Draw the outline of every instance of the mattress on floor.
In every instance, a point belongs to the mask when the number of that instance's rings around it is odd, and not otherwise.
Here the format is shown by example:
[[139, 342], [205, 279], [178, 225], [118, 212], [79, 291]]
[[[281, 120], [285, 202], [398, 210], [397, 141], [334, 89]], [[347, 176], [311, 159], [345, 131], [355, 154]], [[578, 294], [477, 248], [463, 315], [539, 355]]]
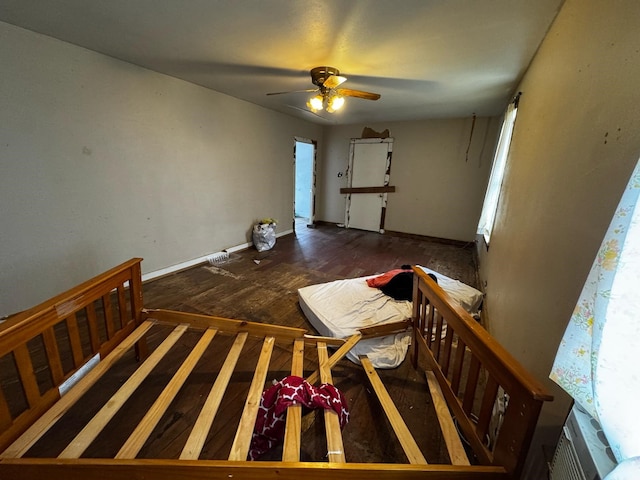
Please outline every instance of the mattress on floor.
[[483, 293], [480, 291], [464, 283], [423, 266], [417, 266], [426, 273], [430, 273], [436, 276], [439, 285], [450, 297], [464, 308], [468, 312], [473, 315], [478, 314], [481, 305], [483, 300]]
[[[338, 338], [345, 338], [356, 333], [361, 328], [410, 319], [412, 314], [412, 305], [410, 301], [398, 301], [386, 295], [376, 288], [368, 287], [366, 280], [369, 276], [340, 280], [304, 287], [298, 290], [299, 302], [304, 314], [320, 335]], [[369, 357], [375, 368], [394, 368], [401, 364], [405, 357], [411, 341], [411, 331], [361, 341], [346, 355], [350, 360], [359, 364], [359, 355], [365, 354]], [[420, 267], [427, 272], [436, 275], [440, 286], [466, 309], [472, 313], [476, 312], [482, 300], [482, 293], [471, 287], [425, 267]]]
[[[298, 290], [299, 302], [304, 314], [320, 335], [338, 338], [350, 337], [362, 328], [411, 318], [412, 310], [411, 302], [394, 300], [377, 289], [369, 287], [366, 282], [366, 277], [352, 278], [304, 287]], [[392, 368], [398, 366], [404, 360], [410, 341], [410, 331], [372, 339], [362, 340], [352, 348], [346, 357], [359, 364], [359, 355], [366, 353], [376, 368]]]

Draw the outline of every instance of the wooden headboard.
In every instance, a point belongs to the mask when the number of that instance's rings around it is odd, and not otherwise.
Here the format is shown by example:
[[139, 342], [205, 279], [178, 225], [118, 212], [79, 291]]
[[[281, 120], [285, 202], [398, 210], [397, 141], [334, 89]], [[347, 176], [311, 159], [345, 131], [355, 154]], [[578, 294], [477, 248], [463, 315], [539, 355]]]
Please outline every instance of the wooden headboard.
[[[0, 390], [0, 451], [4, 449], [60, 398], [60, 387], [73, 380], [73, 375], [95, 357], [104, 358], [140, 324], [142, 311], [141, 258], [134, 258], [41, 304], [14, 316], [0, 325], [0, 369], [7, 377], [14, 376], [20, 379], [20, 383], [9, 384]], [[29, 345], [35, 342], [44, 346], [38, 350], [45, 352], [45, 358], [33, 357], [29, 351]], [[147, 355], [143, 336], [136, 346], [140, 357]], [[6, 395], [11, 395], [11, 402], [7, 401]], [[10, 403], [15, 411], [9, 408]]]
[[478, 463], [486, 465], [502, 465], [516, 478], [520, 476], [542, 406], [545, 401], [552, 401], [553, 397], [541, 383], [537, 380], [464, 309], [451, 300], [441, 287], [421, 269], [414, 267], [413, 320], [414, 335], [413, 352], [414, 368], [422, 354], [426, 358], [427, 366], [431, 371], [462, 434], [469, 443]]

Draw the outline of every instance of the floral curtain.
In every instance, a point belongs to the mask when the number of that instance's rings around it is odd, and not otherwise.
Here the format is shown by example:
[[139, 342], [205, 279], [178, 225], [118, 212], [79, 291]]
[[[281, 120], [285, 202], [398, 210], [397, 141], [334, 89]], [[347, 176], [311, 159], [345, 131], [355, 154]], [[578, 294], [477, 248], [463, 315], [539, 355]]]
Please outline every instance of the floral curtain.
[[[616, 457], [621, 464], [608, 478], [628, 478], [618, 476], [632, 464], [637, 466], [640, 455], [640, 340], [640, 205], [638, 201], [640, 194], [640, 160], [630, 179], [593, 264], [560, 345], [551, 373], [550, 378], [568, 392], [575, 401], [599, 421]], [[638, 475], [638, 470], [634, 468], [634, 475]]]

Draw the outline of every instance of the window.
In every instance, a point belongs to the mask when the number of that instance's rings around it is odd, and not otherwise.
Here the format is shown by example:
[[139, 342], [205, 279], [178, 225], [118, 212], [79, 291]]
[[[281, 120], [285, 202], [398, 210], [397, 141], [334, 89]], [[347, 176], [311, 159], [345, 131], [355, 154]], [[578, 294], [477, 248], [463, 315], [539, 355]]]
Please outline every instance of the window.
[[515, 100], [509, 104], [504, 119], [494, 159], [480, 219], [478, 226], [477, 233], [482, 234], [487, 245], [489, 245], [490, 238], [495, 220], [504, 174], [518, 107], [519, 93]]

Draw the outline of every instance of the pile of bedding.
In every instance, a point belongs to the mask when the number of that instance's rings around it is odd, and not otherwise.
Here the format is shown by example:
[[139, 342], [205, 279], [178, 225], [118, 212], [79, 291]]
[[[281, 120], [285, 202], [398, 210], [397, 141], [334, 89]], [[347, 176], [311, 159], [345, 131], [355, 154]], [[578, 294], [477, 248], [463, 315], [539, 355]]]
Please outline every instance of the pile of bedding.
[[[304, 287], [298, 290], [299, 302], [304, 314], [320, 335], [338, 338], [347, 338], [363, 328], [410, 319], [412, 314], [412, 304], [410, 300], [396, 300], [376, 286], [369, 286], [368, 282], [376, 285], [376, 278], [381, 279], [380, 275], [369, 276], [336, 281]], [[375, 368], [394, 368], [401, 364], [405, 357], [411, 341], [411, 331], [381, 337], [362, 340], [346, 355], [352, 361], [359, 364], [359, 355], [366, 354]], [[425, 267], [419, 266], [425, 273], [434, 275], [439, 285], [456, 301], [471, 314], [477, 314], [483, 298], [483, 293], [468, 285]]]

